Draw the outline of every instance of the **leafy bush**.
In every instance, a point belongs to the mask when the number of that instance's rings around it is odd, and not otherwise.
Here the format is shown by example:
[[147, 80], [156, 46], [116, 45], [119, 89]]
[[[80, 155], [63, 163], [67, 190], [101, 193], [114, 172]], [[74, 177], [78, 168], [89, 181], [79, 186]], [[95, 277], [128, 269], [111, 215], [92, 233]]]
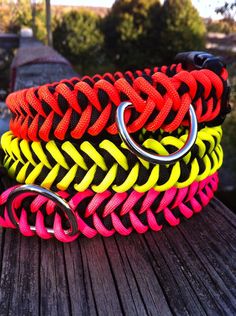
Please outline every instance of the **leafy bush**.
[[[169, 63], [177, 52], [185, 50], [199, 50], [204, 47], [205, 27], [197, 11], [192, 5], [190, 0], [166, 0], [162, 6], [159, 0], [117, 0], [107, 15], [102, 19], [93, 12], [83, 9], [68, 11], [64, 9], [57, 16], [54, 8], [52, 21], [53, 29], [54, 47], [74, 64], [81, 71], [98, 68], [110, 67], [114, 64], [116, 68], [125, 69], [141, 68], [162, 63]], [[32, 14], [29, 0], [18, 0], [17, 3], [9, 2], [9, 12], [0, 13], [0, 28], [4, 28], [9, 31], [16, 31], [22, 26], [32, 27]], [[37, 3], [34, 29], [37, 39], [44, 41], [46, 36], [44, 5]]]
[[92, 12], [85, 10], [73, 10], [64, 14], [60, 20], [56, 24], [53, 34], [53, 40], [55, 49], [56, 49], [72, 62], [79, 65], [83, 68], [88, 64], [100, 64], [103, 60], [103, 54], [102, 50], [103, 46], [103, 36], [100, 30], [99, 23], [100, 25], [100, 19], [97, 15]]
[[141, 67], [148, 64], [148, 59], [149, 53], [147, 45], [147, 39], [150, 28], [151, 18], [150, 19], [151, 9], [161, 8], [159, 0], [117, 0], [109, 13], [105, 18], [102, 25], [102, 29], [104, 33], [105, 41], [105, 49], [110, 60], [121, 68], [129, 67], [127, 68]]
[[204, 23], [202, 19], [199, 15], [197, 10], [193, 6], [190, 0], [166, 0], [163, 6], [161, 11], [160, 22], [157, 23], [160, 31], [160, 43], [159, 52], [163, 61], [168, 62], [173, 59], [176, 54], [181, 51], [199, 50], [204, 49], [205, 45], [205, 37], [206, 31]]
[[219, 21], [209, 21], [206, 26], [208, 32], [216, 32], [228, 34], [234, 32], [236, 32], [236, 24], [234, 21], [233, 24], [230, 20], [230, 22], [227, 20], [223, 19]]
[[45, 22], [46, 21], [46, 17], [45, 6], [42, 4], [37, 4], [35, 10], [36, 8], [35, 25], [35, 36], [39, 41], [46, 42], [47, 34]]
[[10, 1], [8, 5], [3, 5], [0, 11], [0, 31], [3, 32], [11, 32], [16, 33], [20, 30], [21, 26], [30, 26], [32, 17], [31, 13], [31, 9], [30, 2], [25, 0], [20, 0], [16, 3]]
[[45, 8], [44, 4], [38, 3], [34, 4], [35, 16], [35, 23], [33, 23], [32, 9], [30, 1], [26, 0], [19, 0], [16, 2], [12, 1], [2, 7], [0, 11], [0, 32], [9, 32], [18, 33], [22, 27], [28, 27], [34, 29], [34, 35], [39, 41], [45, 42], [46, 37], [45, 16]]
[[105, 38], [105, 47], [108, 55], [116, 65], [122, 68], [131, 68], [171, 61], [178, 51], [201, 49], [204, 47], [205, 37], [205, 26], [197, 11], [192, 5], [191, 0], [166, 0], [161, 7], [159, 0], [117, 0], [103, 23], [103, 30]]

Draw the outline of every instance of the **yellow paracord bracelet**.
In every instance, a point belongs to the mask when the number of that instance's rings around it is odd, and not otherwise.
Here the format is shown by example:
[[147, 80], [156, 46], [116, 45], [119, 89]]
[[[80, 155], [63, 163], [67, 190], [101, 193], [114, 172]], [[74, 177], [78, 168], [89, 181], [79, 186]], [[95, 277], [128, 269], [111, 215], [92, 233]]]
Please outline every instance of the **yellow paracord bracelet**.
[[[222, 166], [223, 154], [220, 143], [222, 136], [222, 130], [219, 125], [218, 127], [207, 127], [200, 130], [195, 145], [189, 154], [185, 156], [182, 160], [172, 165], [161, 166], [151, 164], [131, 154], [123, 142], [119, 145], [115, 144], [111, 141], [106, 139], [95, 145], [87, 141], [82, 142], [79, 146], [68, 141], [59, 144], [53, 141], [47, 143], [31, 142], [17, 138], [10, 132], [5, 133], [1, 139], [1, 146], [5, 152], [4, 167], [8, 170], [8, 174], [19, 182], [29, 184], [33, 183], [38, 184], [45, 188], [51, 189], [84, 191], [89, 188], [98, 193], [103, 192], [108, 189], [112, 189], [116, 192], [124, 192], [132, 188], [139, 192], [145, 192], [153, 188], [159, 191], [164, 191], [174, 186], [178, 188], [186, 187], [195, 181], [200, 181], [213, 174]], [[148, 138], [143, 142], [142, 146], [147, 149], [161, 155], [167, 155], [171, 152], [170, 147], [174, 147], [174, 151], [182, 147], [187, 138], [187, 131], [180, 137], [160, 135], [158, 141], [152, 138]]]

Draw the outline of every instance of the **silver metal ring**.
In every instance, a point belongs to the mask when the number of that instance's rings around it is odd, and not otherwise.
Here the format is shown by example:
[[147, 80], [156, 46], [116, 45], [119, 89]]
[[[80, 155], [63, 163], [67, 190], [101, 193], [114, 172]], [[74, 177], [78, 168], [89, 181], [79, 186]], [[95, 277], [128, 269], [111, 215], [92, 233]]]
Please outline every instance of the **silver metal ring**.
[[[18, 220], [17, 220], [13, 210], [13, 203], [15, 198], [19, 195], [25, 193], [35, 193], [46, 197], [50, 199], [58, 205], [65, 213], [70, 223], [70, 229], [64, 232], [68, 235], [71, 236], [77, 235], [78, 231], [78, 227], [76, 218], [68, 203], [62, 198], [57, 194], [51, 191], [36, 185], [34, 185], [28, 184], [30, 185], [22, 185], [13, 190], [9, 195], [7, 202], [7, 208], [9, 217], [11, 221], [15, 226], [19, 226], [19, 224]], [[54, 234], [54, 229], [50, 228], [46, 228], [47, 232], [51, 234]], [[36, 227], [34, 226], [30, 226], [31, 231], [36, 231]]]
[[194, 109], [192, 105], [190, 105], [189, 110], [190, 123], [189, 126], [189, 132], [187, 140], [185, 144], [182, 148], [175, 152], [167, 156], [159, 155], [152, 153], [142, 149], [133, 139], [130, 135], [125, 124], [124, 117], [125, 110], [129, 107], [134, 107], [132, 103], [127, 101], [121, 103], [118, 107], [116, 113], [116, 120], [121, 138], [128, 147], [131, 152], [135, 155], [141, 158], [154, 164], [172, 164], [178, 161], [183, 157], [190, 151], [196, 140], [198, 131], [198, 124], [196, 115]]

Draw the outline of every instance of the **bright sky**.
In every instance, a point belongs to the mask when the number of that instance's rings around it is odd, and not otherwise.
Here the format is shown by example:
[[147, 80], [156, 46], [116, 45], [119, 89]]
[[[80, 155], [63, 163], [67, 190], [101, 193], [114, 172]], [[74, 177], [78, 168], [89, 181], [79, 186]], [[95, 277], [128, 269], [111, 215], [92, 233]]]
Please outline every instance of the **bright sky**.
[[[211, 17], [215, 19], [219, 18], [219, 15], [218, 15], [214, 12], [215, 8], [220, 6], [224, 4], [226, 0], [192, 0], [193, 3], [200, 13], [201, 17]], [[66, 3], [68, 5], [88, 6], [105, 7], [111, 7], [114, 2], [114, 0], [67, 0]], [[60, 4], [61, 5], [65, 5], [65, 1], [63, 0], [51, 0], [52, 5], [56, 5]], [[232, 2], [233, 0], [229, 1]]]

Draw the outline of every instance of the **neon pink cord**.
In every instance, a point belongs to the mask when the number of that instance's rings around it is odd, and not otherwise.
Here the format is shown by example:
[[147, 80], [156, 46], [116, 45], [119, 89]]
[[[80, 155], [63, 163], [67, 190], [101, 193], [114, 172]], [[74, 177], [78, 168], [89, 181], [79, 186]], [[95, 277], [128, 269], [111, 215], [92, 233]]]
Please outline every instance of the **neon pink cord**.
[[[217, 188], [218, 184], [218, 174], [216, 173], [199, 182], [195, 182], [188, 187], [182, 189], [172, 188], [163, 193], [158, 192], [153, 189], [145, 193], [140, 193], [136, 191], [121, 193], [113, 193], [107, 190], [106, 192], [96, 194], [90, 190], [77, 193], [71, 196], [65, 191], [57, 193], [62, 197], [67, 200], [72, 210], [76, 215], [79, 232], [90, 239], [98, 234], [107, 237], [111, 236], [116, 232], [124, 236], [129, 235], [133, 230], [139, 233], [143, 233], [150, 229], [156, 231], [160, 231], [165, 223], [176, 227], [180, 222], [180, 217], [189, 218], [195, 213], [200, 212], [204, 206], [208, 204]], [[70, 242], [76, 239], [79, 234], [72, 237], [65, 233], [62, 223], [61, 217], [56, 211], [56, 204], [52, 201], [42, 196], [36, 195], [32, 193], [24, 193], [15, 198], [13, 205], [14, 212], [20, 208], [19, 228], [22, 234], [26, 236], [32, 236], [36, 234], [43, 239], [48, 239], [54, 236], [46, 231], [45, 216], [49, 216], [55, 215], [53, 221], [53, 228], [57, 239], [63, 242]], [[15, 187], [11, 187], [0, 195], [0, 226], [6, 227], [15, 228], [8, 216], [6, 205], [7, 199], [10, 193]], [[36, 231], [34, 233], [30, 228], [28, 217], [30, 213], [36, 213], [35, 222]], [[109, 229], [105, 223], [109, 218], [111, 226]], [[124, 217], [129, 220], [127, 224], [123, 222]], [[42, 206], [46, 211], [46, 215], [42, 213]], [[27, 209], [25, 209], [29, 198]], [[24, 201], [24, 207], [21, 206]], [[137, 205], [140, 205], [137, 210]]]

